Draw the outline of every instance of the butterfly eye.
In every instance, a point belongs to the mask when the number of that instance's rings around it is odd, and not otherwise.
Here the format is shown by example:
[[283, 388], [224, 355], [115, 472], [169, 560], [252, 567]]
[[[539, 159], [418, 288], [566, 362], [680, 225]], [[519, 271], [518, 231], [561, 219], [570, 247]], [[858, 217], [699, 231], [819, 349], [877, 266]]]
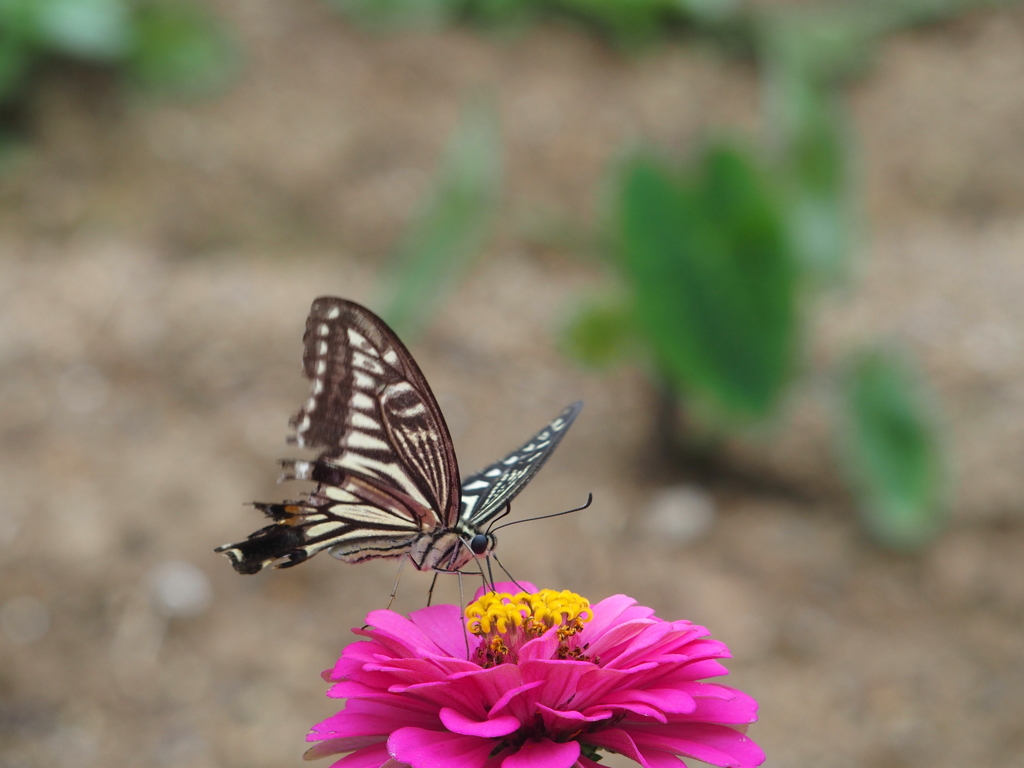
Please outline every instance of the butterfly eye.
[[477, 534], [472, 539], [469, 545], [472, 552], [476, 555], [483, 555], [488, 551], [489, 543], [488, 537], [483, 534]]

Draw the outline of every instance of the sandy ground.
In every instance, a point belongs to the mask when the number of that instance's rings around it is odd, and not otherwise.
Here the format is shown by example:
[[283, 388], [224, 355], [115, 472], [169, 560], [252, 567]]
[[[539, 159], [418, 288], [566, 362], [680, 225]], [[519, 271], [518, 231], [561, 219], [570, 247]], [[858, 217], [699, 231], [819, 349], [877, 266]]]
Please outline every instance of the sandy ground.
[[[248, 58], [241, 79], [222, 99], [190, 104], [153, 102], [89, 72], [50, 71], [26, 115], [32, 147], [8, 162], [0, 191], [0, 766], [275, 767], [300, 764], [305, 731], [333, 711], [320, 678], [368, 610], [383, 606], [394, 576], [393, 562], [346, 566], [323, 556], [294, 570], [239, 577], [211, 549], [253, 531], [259, 519], [243, 502], [288, 494], [274, 485], [287, 420], [307, 391], [299, 372], [301, 327], [312, 296], [327, 292], [373, 303], [380, 263], [418, 203], [464, 98], [484, 87], [496, 95], [506, 147], [506, 183], [498, 236], [413, 347], [446, 413], [466, 472], [504, 454], [574, 398], [588, 405], [557, 454], [517, 504], [518, 516], [567, 509], [594, 492], [594, 508], [571, 518], [508, 529], [498, 550], [517, 576], [591, 597], [627, 592], [666, 616], [702, 622], [735, 650], [730, 681], [761, 700], [761, 721], [750, 730], [773, 766], [981, 768], [1024, 764], [1024, 473], [1019, 472], [1024, 441], [1024, 13], [988, 13], [893, 39], [851, 95], [860, 144], [866, 232], [850, 285], [820, 298], [811, 310], [806, 375], [775, 424], [731, 449], [745, 473], [773, 479], [770, 492], [727, 481], [709, 482], [658, 462], [651, 447], [652, 393], [641, 371], [583, 372], [558, 353], [557, 329], [582, 292], [602, 285], [599, 265], [537, 244], [530, 234], [545, 215], [592, 222], [607, 165], [629, 143], [653, 142], [683, 154], [710, 130], [758, 131], [758, 87], [751, 70], [698, 44], [628, 59], [569, 29], [548, 28], [505, 42], [460, 31], [379, 37], [352, 30], [314, 1], [225, 0], [218, 5], [241, 37]], [[921, 360], [943, 409], [953, 475], [950, 530], [918, 557], [885, 554], [863, 538], [831, 462], [829, 383], [846, 352], [878, 337], [901, 345]], [[668, 546], [645, 533], [643, 512], [660, 487], [683, 480], [710, 494], [718, 514], [710, 531], [687, 546]], [[428, 577], [406, 573], [397, 606], [407, 611], [423, 604]], [[442, 597], [458, 599], [453, 579]]]

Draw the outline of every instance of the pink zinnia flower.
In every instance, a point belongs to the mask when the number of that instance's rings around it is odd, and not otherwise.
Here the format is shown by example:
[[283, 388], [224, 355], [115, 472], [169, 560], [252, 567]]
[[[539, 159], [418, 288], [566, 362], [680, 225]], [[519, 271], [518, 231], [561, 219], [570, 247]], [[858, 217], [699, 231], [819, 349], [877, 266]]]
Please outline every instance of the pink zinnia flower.
[[350, 751], [331, 768], [572, 768], [598, 768], [598, 750], [621, 753], [648, 768], [678, 767], [682, 756], [729, 768], [754, 768], [764, 761], [763, 751], [742, 732], [756, 719], [757, 703], [742, 691], [700, 680], [728, 673], [719, 660], [730, 656], [726, 645], [709, 637], [707, 629], [686, 621], [664, 621], [625, 595], [612, 596], [593, 606], [575, 593], [546, 590], [511, 595], [513, 584], [496, 585], [508, 593], [481, 593], [467, 610], [468, 624], [464, 624], [455, 605], [437, 605], [413, 612], [408, 618], [385, 609], [369, 613], [366, 629], [353, 630], [369, 639], [350, 644], [325, 679], [336, 682], [327, 695], [347, 699], [345, 709], [315, 726], [306, 740], [321, 742], [306, 753], [307, 759]]

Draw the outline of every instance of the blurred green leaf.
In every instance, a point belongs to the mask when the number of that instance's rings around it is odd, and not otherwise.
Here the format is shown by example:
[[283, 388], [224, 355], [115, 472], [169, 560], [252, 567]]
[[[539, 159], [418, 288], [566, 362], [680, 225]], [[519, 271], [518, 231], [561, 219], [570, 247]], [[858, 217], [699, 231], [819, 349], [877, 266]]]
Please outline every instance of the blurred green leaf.
[[672, 0], [549, 0], [548, 5], [572, 13], [595, 23], [613, 34], [620, 40], [641, 40], [651, 38], [673, 18], [678, 18], [682, 10], [681, 4]]
[[0, 0], [0, 36], [7, 42], [14, 40], [23, 42], [35, 34], [36, 26], [36, 15], [39, 5], [35, 0]]
[[34, 0], [33, 7], [35, 30], [40, 46], [51, 51], [88, 60], [103, 62], [115, 61], [126, 55], [133, 43], [133, 29], [131, 9], [127, 0]]
[[343, 14], [352, 17], [365, 24], [380, 27], [403, 27], [407, 28], [426, 27], [435, 27], [454, 20], [463, 8], [466, 0], [328, 0], [330, 4]]
[[978, 8], [1019, 4], [1020, 0], [847, 0], [843, 2], [818, 3], [808, 6], [775, 9], [759, 15], [754, 36], [760, 41], [761, 55], [768, 60], [785, 61], [785, 66], [801, 69], [819, 85], [832, 84], [860, 73], [869, 62], [875, 47], [886, 35], [908, 28], [941, 21]]
[[708, 149], [695, 168], [677, 180], [650, 158], [637, 159], [627, 170], [621, 192], [621, 241], [618, 258], [634, 290], [636, 323], [653, 347], [661, 367], [684, 395], [704, 397], [727, 415], [758, 418], [770, 411], [789, 376], [795, 351], [797, 272], [787, 248], [783, 216], [751, 157], [735, 149], [721, 146]]
[[460, 20], [471, 20], [488, 25], [518, 23], [544, 17], [567, 17], [581, 21], [623, 43], [646, 42], [665, 30], [691, 20], [716, 25], [738, 15], [742, 0], [327, 0], [338, 11], [363, 23], [378, 27], [433, 27]]
[[838, 96], [807, 83], [800, 103], [793, 105], [786, 119], [790, 133], [782, 138], [782, 174], [788, 186], [787, 213], [790, 237], [796, 257], [803, 266], [820, 276], [834, 279], [843, 273], [852, 244], [852, 220], [850, 154], [851, 139], [846, 128], [848, 121], [840, 106]]
[[392, 294], [383, 316], [402, 337], [414, 334], [423, 324], [438, 297], [478, 253], [483, 246], [491, 226], [500, 188], [501, 164], [501, 148], [496, 116], [489, 104], [474, 101], [466, 109], [461, 123], [448, 145], [437, 176], [432, 197], [424, 213], [412, 226], [391, 260]]
[[922, 546], [939, 531], [946, 518], [941, 502], [942, 474], [937, 434], [917, 383], [906, 362], [891, 354], [873, 351], [859, 357], [851, 367], [846, 384], [846, 424], [843, 455], [858, 492], [861, 510], [866, 526], [880, 541], [893, 548], [908, 549]]
[[12, 36], [3, 35], [0, 39], [0, 104], [13, 96], [19, 89], [31, 65], [31, 56], [28, 48], [23, 41]]
[[212, 92], [222, 87], [234, 72], [235, 52], [227, 34], [213, 18], [197, 7], [189, 4], [169, 1], [145, 3], [138, 13], [136, 43], [131, 62], [132, 73], [141, 83], [156, 89], [173, 91], [180, 94], [199, 95]]
[[631, 309], [622, 299], [591, 299], [580, 306], [567, 326], [564, 337], [566, 352], [585, 364], [596, 367], [606, 366], [622, 356], [632, 345], [634, 337]]
[[469, 0], [468, 11], [473, 18], [485, 24], [496, 24], [527, 19], [535, 15], [541, 4], [542, 0]]
[[715, 24], [725, 21], [739, 12], [742, 6], [742, 0], [677, 0], [677, 4], [687, 12], [696, 21]]

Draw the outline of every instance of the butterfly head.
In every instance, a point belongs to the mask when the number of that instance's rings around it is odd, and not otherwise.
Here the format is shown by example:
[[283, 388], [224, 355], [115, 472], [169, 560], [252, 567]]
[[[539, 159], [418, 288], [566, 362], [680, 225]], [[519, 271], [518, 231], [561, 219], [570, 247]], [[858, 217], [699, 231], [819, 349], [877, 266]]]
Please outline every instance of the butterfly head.
[[490, 554], [496, 546], [496, 537], [490, 533], [477, 533], [469, 540], [468, 544], [469, 548], [475, 556], [485, 556]]

